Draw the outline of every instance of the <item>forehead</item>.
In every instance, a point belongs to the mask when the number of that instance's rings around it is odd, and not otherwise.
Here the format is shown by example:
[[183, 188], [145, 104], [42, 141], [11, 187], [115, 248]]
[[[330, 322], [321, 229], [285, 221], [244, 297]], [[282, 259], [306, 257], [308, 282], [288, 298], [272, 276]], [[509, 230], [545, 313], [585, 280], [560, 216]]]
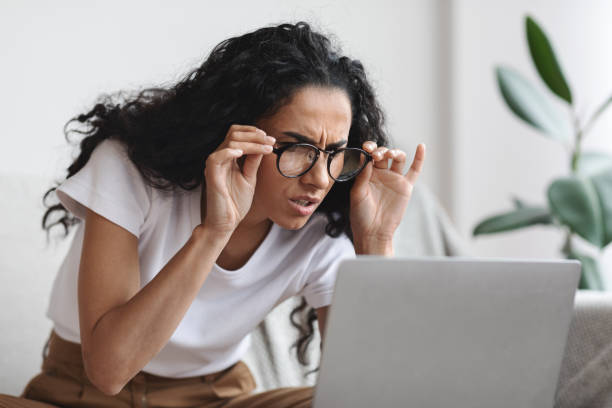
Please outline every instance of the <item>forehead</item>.
[[349, 99], [344, 91], [336, 88], [306, 87], [296, 92], [288, 103], [283, 106], [273, 115], [263, 120], [260, 126], [277, 138], [290, 138], [281, 134], [286, 131], [298, 133], [308, 137], [317, 143], [323, 143], [328, 144], [348, 138], [351, 121], [351, 108]]

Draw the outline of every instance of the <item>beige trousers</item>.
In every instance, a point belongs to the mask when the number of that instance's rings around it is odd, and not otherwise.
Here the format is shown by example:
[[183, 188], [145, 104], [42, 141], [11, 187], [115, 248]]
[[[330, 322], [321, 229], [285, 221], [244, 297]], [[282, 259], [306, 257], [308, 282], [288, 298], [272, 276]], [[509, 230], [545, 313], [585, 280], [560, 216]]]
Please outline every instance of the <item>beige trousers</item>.
[[48, 354], [43, 358], [42, 372], [29, 381], [20, 398], [0, 394], [0, 407], [7, 408], [98, 407], [102, 408], [137, 407], [145, 408], [161, 407], [240, 408], [304, 408], [311, 407], [313, 388], [309, 387], [282, 388], [255, 394], [251, 392], [257, 387], [248, 366], [242, 361], [222, 371], [202, 376], [178, 379], [162, 377], [140, 372], [115, 396], [108, 396], [99, 391], [88, 379], [83, 368], [80, 345], [64, 340], [52, 332], [48, 344]]

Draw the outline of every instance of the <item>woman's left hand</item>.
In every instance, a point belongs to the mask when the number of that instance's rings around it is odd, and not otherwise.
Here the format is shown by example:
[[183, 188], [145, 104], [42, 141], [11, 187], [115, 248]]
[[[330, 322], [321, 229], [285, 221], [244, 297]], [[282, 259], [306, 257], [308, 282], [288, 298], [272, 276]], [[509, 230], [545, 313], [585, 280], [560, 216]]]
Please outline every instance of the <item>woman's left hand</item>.
[[[391, 150], [385, 147], [377, 147], [373, 141], [363, 143], [363, 149], [372, 155], [372, 160], [357, 177], [350, 193], [350, 220], [357, 254], [372, 254], [391, 255], [393, 251], [392, 237], [395, 231], [400, 223], [411, 196], [414, 185], [422, 169], [425, 158], [425, 144], [418, 144], [414, 159], [406, 175], [402, 174], [406, 161], [406, 153], [398, 149]], [[391, 162], [389, 167], [389, 158]]]

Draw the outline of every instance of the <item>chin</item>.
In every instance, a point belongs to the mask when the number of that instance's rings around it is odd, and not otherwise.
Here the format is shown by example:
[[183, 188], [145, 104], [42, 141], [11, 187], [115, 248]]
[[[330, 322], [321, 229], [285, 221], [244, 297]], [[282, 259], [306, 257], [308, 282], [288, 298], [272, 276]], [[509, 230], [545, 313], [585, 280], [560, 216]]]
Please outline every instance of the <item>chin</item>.
[[270, 220], [284, 229], [291, 230], [298, 230], [302, 228], [308, 221], [312, 215], [311, 216], [295, 217], [286, 217], [275, 219]]

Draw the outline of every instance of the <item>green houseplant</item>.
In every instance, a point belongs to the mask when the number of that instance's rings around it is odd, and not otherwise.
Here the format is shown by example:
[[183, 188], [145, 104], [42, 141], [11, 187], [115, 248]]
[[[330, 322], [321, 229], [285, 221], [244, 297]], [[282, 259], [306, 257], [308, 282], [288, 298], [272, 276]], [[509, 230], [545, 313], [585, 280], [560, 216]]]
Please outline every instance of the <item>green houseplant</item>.
[[532, 61], [540, 77], [554, 96], [560, 98], [567, 106], [567, 112], [560, 111], [550, 100], [550, 96], [542, 92], [516, 71], [506, 66], [496, 66], [495, 71], [498, 87], [506, 104], [516, 116], [548, 138], [565, 145], [570, 153], [570, 171], [568, 175], [554, 180], [547, 188], [547, 206], [538, 206], [527, 204], [518, 198], [514, 198], [514, 209], [485, 219], [474, 227], [473, 236], [503, 232], [541, 224], [563, 229], [567, 237], [561, 250], [566, 258], [579, 260], [583, 264], [579, 288], [584, 289], [605, 290], [597, 257], [583, 253], [572, 243], [575, 233], [600, 251], [612, 241], [612, 157], [601, 152], [582, 151], [581, 145], [594, 123], [612, 102], [612, 96], [608, 97], [592, 114], [587, 120], [583, 121], [577, 116], [570, 87], [563, 74], [550, 42], [544, 32], [532, 17], [526, 15], [525, 22], [526, 37]]

